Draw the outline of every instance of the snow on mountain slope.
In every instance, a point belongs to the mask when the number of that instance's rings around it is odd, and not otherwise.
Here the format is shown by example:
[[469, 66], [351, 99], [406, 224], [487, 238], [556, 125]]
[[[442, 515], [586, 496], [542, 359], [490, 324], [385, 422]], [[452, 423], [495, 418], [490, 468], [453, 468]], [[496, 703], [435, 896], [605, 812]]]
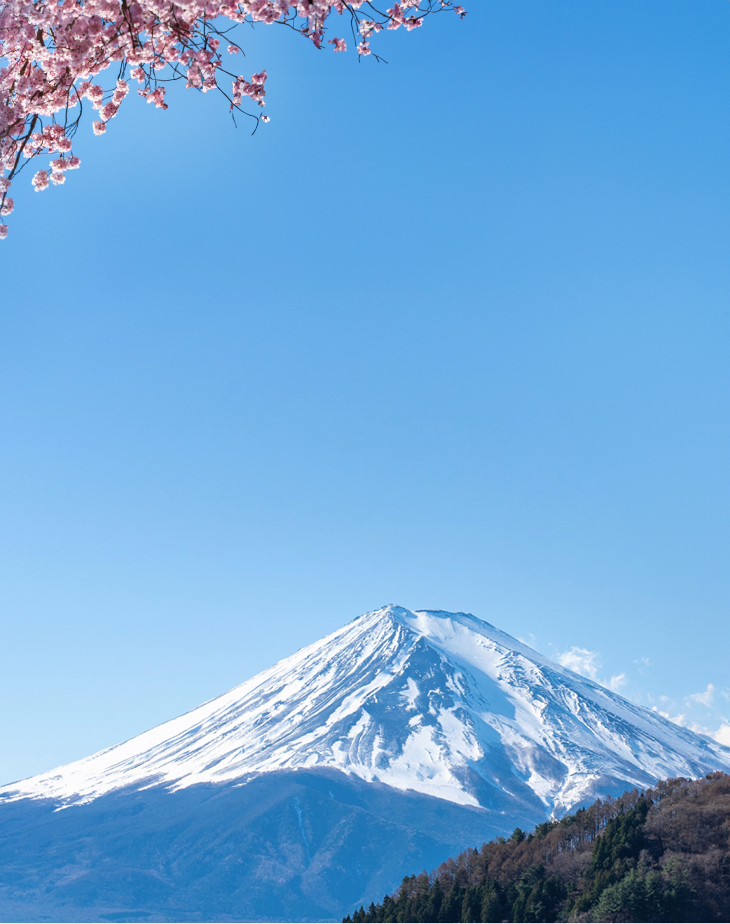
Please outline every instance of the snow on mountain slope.
[[326, 638], [303, 649], [227, 693], [132, 740], [56, 770], [0, 789], [0, 802], [26, 798], [50, 798], [62, 804], [85, 802], [124, 787], [142, 788], [162, 784], [176, 790], [202, 782], [245, 781], [265, 772], [302, 768], [335, 769], [402, 790], [411, 790], [468, 806], [489, 806], [498, 791], [533, 802], [558, 815], [576, 804], [628, 786], [646, 786], [665, 776], [699, 776], [715, 769], [730, 770], [730, 749], [684, 729], [551, 661], [487, 623], [467, 614], [409, 610], [389, 605], [358, 618]]

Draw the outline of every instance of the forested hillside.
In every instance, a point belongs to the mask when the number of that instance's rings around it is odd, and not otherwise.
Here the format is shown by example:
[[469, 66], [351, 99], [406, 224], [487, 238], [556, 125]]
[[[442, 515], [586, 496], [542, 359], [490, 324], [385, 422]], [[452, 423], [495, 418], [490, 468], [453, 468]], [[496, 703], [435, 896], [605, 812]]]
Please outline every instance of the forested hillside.
[[529, 835], [517, 828], [509, 839], [499, 838], [449, 860], [432, 872], [406, 877], [396, 892], [344, 919], [347, 924], [366, 922], [549, 922], [562, 921], [641, 922], [730, 921], [730, 775], [717, 772], [697, 781], [673, 778], [643, 792], [633, 790], [614, 800], [601, 800], [558, 821], [542, 823]]

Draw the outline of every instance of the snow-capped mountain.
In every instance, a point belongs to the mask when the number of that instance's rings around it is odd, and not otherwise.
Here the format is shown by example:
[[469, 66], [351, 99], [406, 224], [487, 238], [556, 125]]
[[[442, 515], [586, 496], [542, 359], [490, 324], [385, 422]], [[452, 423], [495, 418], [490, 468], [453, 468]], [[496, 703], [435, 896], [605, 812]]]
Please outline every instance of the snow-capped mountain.
[[492, 808], [508, 797], [538, 815], [559, 815], [579, 803], [672, 776], [696, 777], [716, 769], [730, 770], [730, 749], [684, 729], [555, 663], [487, 623], [467, 614], [410, 610], [391, 605], [366, 614], [219, 697], [125, 743], [59, 769], [0, 789], [0, 803], [42, 798], [61, 805], [87, 803], [113, 791], [160, 787], [175, 791], [202, 784], [248, 782], [262, 774], [299, 770], [338, 771], [359, 779], [476, 808]]

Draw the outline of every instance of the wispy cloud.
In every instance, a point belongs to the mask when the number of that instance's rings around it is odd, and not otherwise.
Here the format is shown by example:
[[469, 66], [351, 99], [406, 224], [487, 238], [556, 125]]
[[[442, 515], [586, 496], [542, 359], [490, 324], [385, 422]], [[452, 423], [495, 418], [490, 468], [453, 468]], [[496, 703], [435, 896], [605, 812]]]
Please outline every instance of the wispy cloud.
[[[672, 715], [671, 712], [665, 711], [653, 705], [652, 710], [670, 721], [676, 724], [684, 727], [688, 727], [685, 714], [680, 714]], [[662, 699], [666, 699], [666, 697], [662, 697]]]
[[709, 683], [705, 691], [701, 693], [690, 694], [685, 700], [688, 705], [703, 705], [709, 708], [714, 705], [714, 699], [715, 689], [713, 684]]
[[568, 650], [558, 655], [557, 660], [561, 665], [590, 678], [597, 681], [597, 673], [600, 666], [600, 659], [598, 653], [579, 647], [573, 647]]
[[[720, 726], [714, 729], [705, 724], [695, 721], [685, 713], [679, 713], [674, 715], [670, 712], [653, 705], [652, 710], [674, 723], [710, 738], [725, 746], [730, 748], [730, 722], [723, 716], [719, 716]], [[713, 698], [706, 698], [706, 694], [694, 694], [685, 698], [685, 702], [691, 705], [698, 703], [707, 706], [712, 706]], [[666, 702], [668, 697], [659, 697]], [[712, 688], [711, 684], [707, 687]]]
[[725, 746], [730, 747], [730, 723], [724, 722], [713, 734], [714, 739]]
[[600, 653], [575, 646], [557, 655], [557, 660], [561, 665], [582, 675], [616, 692], [628, 683], [625, 672], [613, 676], [608, 680], [603, 680], [598, 676], [602, 666]]
[[636, 659], [635, 658], [633, 663], [637, 665], [637, 669], [639, 673], [643, 673], [650, 665], [651, 667], [651, 662], [649, 658], [645, 656], [640, 657]]
[[677, 699], [663, 695], [650, 694], [637, 683], [638, 675], [642, 675], [652, 664], [648, 657], [642, 656], [633, 659], [634, 666], [630, 678], [625, 671], [612, 676], [607, 680], [602, 678], [602, 660], [600, 652], [577, 646], [573, 646], [561, 652], [553, 652], [552, 657], [563, 666], [615, 692], [624, 691], [624, 695], [649, 708], [676, 724], [712, 739], [725, 747], [730, 747], [730, 716], [727, 711], [730, 700], [730, 688], [717, 686], [710, 682], [704, 690]]

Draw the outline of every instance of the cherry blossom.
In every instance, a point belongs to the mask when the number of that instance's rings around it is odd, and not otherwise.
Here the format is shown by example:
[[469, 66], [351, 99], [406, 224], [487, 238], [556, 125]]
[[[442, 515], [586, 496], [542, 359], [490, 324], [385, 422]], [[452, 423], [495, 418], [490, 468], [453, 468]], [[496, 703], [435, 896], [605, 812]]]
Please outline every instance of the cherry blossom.
[[[228, 61], [243, 51], [231, 38], [231, 30], [243, 23], [287, 26], [310, 40], [316, 48], [323, 48], [328, 20], [333, 14], [346, 19], [359, 56], [379, 57], [369, 46], [373, 36], [385, 29], [410, 31], [421, 26], [428, 15], [450, 11], [463, 19], [466, 10], [454, 0], [399, 0], [383, 13], [366, 0], [0, 0], [0, 216], [11, 215], [15, 203], [7, 196], [11, 181], [31, 160], [45, 155], [52, 157], [47, 168], [36, 171], [30, 184], [39, 192], [65, 182], [68, 171], [78, 168], [81, 160], [73, 154], [73, 141], [86, 104], [97, 114], [91, 125], [93, 135], [102, 136], [131, 91], [129, 81], [135, 82], [138, 95], [157, 108], [167, 110], [166, 92], [168, 83], [183, 79], [187, 88], [205, 92], [216, 89], [226, 97], [232, 114], [241, 113], [254, 119], [254, 129], [270, 117], [243, 109], [244, 100], [265, 107], [267, 73], [265, 69], [248, 78], [227, 69]], [[335, 37], [327, 41], [338, 54], [347, 50], [346, 40]], [[115, 75], [114, 85], [104, 85], [100, 76], [112, 67]], [[8, 235], [8, 226], [0, 223], [0, 240]]]

